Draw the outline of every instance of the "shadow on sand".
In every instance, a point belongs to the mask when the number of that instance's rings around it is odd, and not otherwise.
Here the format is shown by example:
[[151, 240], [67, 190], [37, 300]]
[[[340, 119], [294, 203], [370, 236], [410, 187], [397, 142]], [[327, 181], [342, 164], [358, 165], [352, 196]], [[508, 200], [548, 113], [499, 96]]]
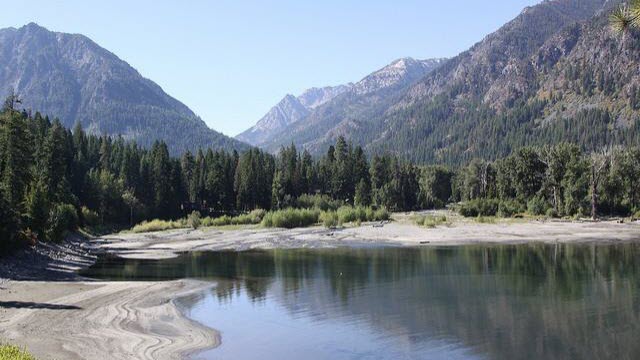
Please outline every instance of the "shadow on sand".
[[0, 301], [0, 308], [33, 309], [39, 309], [62, 310], [79, 310], [83, 308], [77, 306], [71, 305], [52, 304], [46, 303], [27, 302], [17, 301]]

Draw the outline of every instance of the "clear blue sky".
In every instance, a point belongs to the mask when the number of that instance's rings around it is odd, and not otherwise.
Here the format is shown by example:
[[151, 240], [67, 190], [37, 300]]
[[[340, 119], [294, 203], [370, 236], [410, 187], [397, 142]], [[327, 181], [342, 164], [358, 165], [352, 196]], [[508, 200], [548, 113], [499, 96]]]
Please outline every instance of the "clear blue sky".
[[184, 103], [205, 120], [209, 126], [228, 135], [235, 135], [252, 125], [287, 93], [297, 95], [309, 87], [339, 84], [354, 81], [398, 58], [408, 56], [418, 58], [451, 57], [466, 49], [517, 15], [526, 6], [536, 4], [540, 0], [437, 0], [333, 0], [315, 1], [311, 0], [263, 1], [253, 0], [185, 1], [115, 0], [95, 1], [19, 0], [4, 5], [0, 14], [0, 27], [18, 27], [33, 21], [52, 30], [84, 34], [132, 65], [144, 76], [158, 83], [166, 92]]

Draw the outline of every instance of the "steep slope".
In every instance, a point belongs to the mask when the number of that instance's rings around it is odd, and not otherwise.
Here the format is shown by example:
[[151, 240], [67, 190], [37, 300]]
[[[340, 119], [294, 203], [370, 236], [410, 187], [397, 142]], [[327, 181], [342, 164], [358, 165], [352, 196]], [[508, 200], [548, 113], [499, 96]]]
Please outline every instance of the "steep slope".
[[614, 143], [637, 144], [639, 131], [640, 85], [638, 81], [638, 35], [629, 36], [626, 45], [621, 48], [620, 37], [612, 34], [607, 25], [608, 14], [620, 0], [548, 0], [525, 9], [514, 19], [466, 51], [398, 90], [377, 92], [363, 98], [350, 91], [313, 111], [304, 121], [281, 133], [272, 143], [271, 149], [290, 142], [306, 147], [316, 154], [325, 151], [328, 144], [341, 135], [373, 152], [392, 152], [414, 161], [424, 163], [440, 162], [461, 163], [476, 157], [493, 158], [505, 155], [514, 149], [526, 145], [539, 145], [568, 141], [579, 143], [587, 150]]
[[65, 126], [72, 127], [78, 120], [90, 133], [120, 135], [146, 146], [158, 139], [166, 141], [174, 154], [201, 146], [206, 147], [230, 149], [244, 149], [249, 146], [212, 130], [186, 106], [165, 93], [158, 85], [143, 77], [133, 68], [113, 54], [102, 48], [83, 35], [52, 32], [33, 23], [18, 29], [8, 28], [0, 30], [0, 96], [7, 96], [13, 89], [23, 99], [23, 108], [36, 110], [59, 118]]
[[319, 88], [311, 88], [302, 93], [298, 98], [298, 99], [303, 105], [309, 109], [314, 109], [323, 104], [331, 100], [337, 96], [349, 90], [354, 84], [350, 83], [345, 85], [331, 86]]
[[418, 83], [378, 121], [384, 125], [384, 133], [360, 133], [358, 141], [370, 144], [369, 151], [392, 151], [416, 161], [459, 163], [476, 157], [493, 158], [504, 155], [523, 145], [540, 145], [569, 141], [580, 144], [587, 150], [611, 144], [638, 145], [638, 106], [631, 100], [637, 97], [638, 35], [630, 36], [627, 44], [622, 46], [621, 37], [612, 33], [607, 23], [610, 10], [620, 1], [590, 0], [554, 0], [526, 9], [514, 20]]
[[306, 117], [314, 109], [350, 89], [353, 84], [346, 84], [333, 87], [311, 88], [307, 90], [297, 97], [288, 94], [262, 118], [251, 128], [236, 136], [236, 139], [257, 146], [263, 145], [271, 139], [271, 137], [286, 129], [291, 125]]
[[[619, 115], [611, 107], [630, 86], [622, 83], [630, 80], [632, 64], [640, 59], [628, 59], [615, 70], [612, 65], [620, 61], [619, 38], [612, 35], [607, 25], [608, 12], [619, 2], [602, 0], [552, 0], [526, 9], [516, 18], [417, 83], [377, 121], [378, 127], [373, 131], [360, 128], [354, 141], [366, 144], [370, 152], [390, 151], [415, 161], [456, 163], [465, 162], [476, 157], [493, 158], [505, 155], [521, 146], [546, 144], [569, 141], [581, 144], [586, 150], [613, 143], [637, 144], [638, 135], [631, 121], [624, 122], [630, 131], [619, 132], [621, 122], [612, 121]], [[587, 97], [584, 96], [595, 83], [595, 77], [608, 79], [614, 90], [607, 94], [597, 91]], [[586, 49], [601, 59], [590, 61], [585, 52]], [[571, 73], [572, 84], [565, 83], [567, 73]], [[571, 69], [576, 66], [585, 70], [578, 73]], [[564, 86], [550, 86], [562, 81]]]
[[403, 58], [395, 61], [381, 69], [367, 76], [352, 86], [348, 90], [313, 110], [304, 120], [296, 123], [272, 137], [262, 145], [272, 151], [277, 150], [281, 145], [293, 142], [304, 146], [314, 152], [323, 151], [327, 144], [334, 141], [338, 135], [348, 135], [356, 127], [361, 125], [365, 126], [368, 121], [383, 112], [407, 87], [444, 63], [445, 59], [438, 59], [418, 60], [410, 58]]
[[309, 108], [302, 104], [300, 100], [292, 95], [288, 94], [262, 118], [251, 128], [235, 137], [239, 140], [258, 146], [264, 143], [274, 132], [278, 132], [290, 125], [306, 117], [311, 112]]

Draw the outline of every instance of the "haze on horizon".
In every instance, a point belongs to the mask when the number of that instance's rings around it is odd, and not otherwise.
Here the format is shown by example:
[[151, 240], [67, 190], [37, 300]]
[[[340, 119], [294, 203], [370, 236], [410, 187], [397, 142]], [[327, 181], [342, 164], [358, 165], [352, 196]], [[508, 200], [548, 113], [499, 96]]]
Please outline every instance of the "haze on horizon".
[[5, 7], [0, 15], [0, 27], [19, 27], [33, 21], [53, 31], [80, 33], [87, 36], [133, 66], [144, 76], [161, 85], [166, 92], [186, 104], [214, 129], [233, 136], [249, 128], [287, 93], [297, 95], [308, 88], [353, 82], [398, 58], [409, 56], [420, 59], [455, 56], [520, 13], [524, 7], [536, 4], [540, 0], [498, 0], [488, 3], [466, 0], [454, 3], [416, 0], [342, 2], [335, 0], [318, 3], [279, 0], [268, 4], [257, 1], [195, 1], [186, 6], [170, 1], [140, 1], [131, 3], [120, 0], [107, 2], [24, 0], [20, 6]]

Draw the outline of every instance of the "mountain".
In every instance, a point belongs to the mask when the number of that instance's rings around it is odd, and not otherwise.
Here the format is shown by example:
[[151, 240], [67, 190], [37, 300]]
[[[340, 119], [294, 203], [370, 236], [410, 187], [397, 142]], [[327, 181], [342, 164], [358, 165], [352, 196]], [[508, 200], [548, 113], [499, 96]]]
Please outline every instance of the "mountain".
[[636, 32], [624, 37], [612, 33], [608, 25], [609, 13], [621, 1], [607, 0], [548, 0], [525, 9], [515, 18], [461, 54], [440, 64], [420, 78], [397, 87], [395, 91], [377, 91], [360, 97], [354, 88], [317, 108], [305, 118], [274, 137], [267, 148], [274, 151], [281, 144], [293, 143], [306, 148], [316, 154], [322, 153], [339, 135], [364, 147], [370, 153], [390, 152], [419, 163], [437, 163], [460, 164], [475, 158], [493, 159], [507, 155], [522, 146], [551, 144], [567, 141], [579, 144], [586, 150], [617, 144], [640, 145], [640, 75], [637, 70], [640, 62], [640, 35]]
[[638, 112], [631, 104], [638, 84], [637, 65], [640, 60], [637, 50], [638, 35], [630, 36], [626, 51], [621, 48], [622, 37], [612, 33], [608, 25], [609, 13], [620, 1], [594, 0], [551, 0], [527, 8], [513, 20], [417, 83], [377, 121], [384, 125], [385, 132], [358, 131], [358, 142], [370, 144], [369, 151], [391, 151], [415, 161], [456, 163], [465, 162], [477, 157], [490, 159], [506, 155], [522, 146], [551, 144], [566, 141], [577, 143], [587, 150], [613, 144], [638, 145]]
[[314, 109], [323, 104], [331, 100], [337, 96], [349, 90], [352, 86], [354, 85], [350, 83], [345, 85], [331, 86], [324, 87], [320, 88], [311, 88], [307, 90], [297, 98], [302, 104], [309, 109]]
[[240, 135], [238, 139], [275, 151], [281, 146], [292, 142], [301, 143], [299, 139], [304, 139], [303, 144], [308, 148], [312, 147], [311, 141], [315, 141], [318, 147], [322, 147], [334, 133], [328, 134], [332, 127], [345, 118], [354, 117], [366, 117], [384, 107], [384, 105], [398, 93], [444, 62], [443, 59], [418, 60], [410, 58], [399, 59], [367, 76], [355, 84], [349, 84], [331, 88], [310, 89], [297, 98], [301, 104], [306, 105], [308, 112], [305, 116], [297, 118], [293, 121], [281, 122], [282, 126], [269, 128], [268, 132], [263, 131], [259, 142], [252, 142], [245, 134], [252, 133], [266, 120], [262, 118], [253, 128]]
[[295, 123], [309, 115], [312, 110], [350, 89], [353, 84], [348, 84], [332, 87], [312, 88], [307, 90], [297, 97], [288, 94], [252, 127], [244, 132], [236, 136], [236, 139], [257, 146], [263, 145], [274, 135], [284, 130], [294, 123]]
[[18, 29], [8, 28], [0, 29], [0, 96], [6, 97], [13, 89], [21, 97], [24, 108], [58, 117], [65, 126], [70, 127], [79, 121], [89, 133], [119, 135], [127, 139], [136, 140], [141, 146], [149, 146], [156, 140], [165, 140], [173, 154], [178, 154], [188, 149], [193, 150], [198, 147], [211, 147], [217, 149], [247, 149], [247, 145], [208, 128], [206, 124], [186, 106], [163, 91], [157, 84], [143, 77], [132, 67], [112, 53], [102, 48], [85, 36], [48, 31], [33, 22]]

